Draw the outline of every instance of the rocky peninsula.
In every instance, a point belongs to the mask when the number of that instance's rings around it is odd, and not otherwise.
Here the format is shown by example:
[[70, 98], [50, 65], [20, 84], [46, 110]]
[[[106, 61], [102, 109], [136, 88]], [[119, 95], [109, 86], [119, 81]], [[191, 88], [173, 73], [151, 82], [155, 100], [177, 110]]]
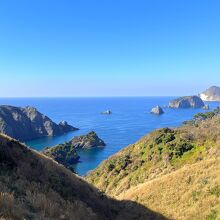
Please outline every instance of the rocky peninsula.
[[63, 121], [58, 125], [49, 118], [43, 114], [39, 112], [36, 108], [28, 106], [24, 108], [5, 105], [1, 105], [0, 108], [0, 132], [14, 138], [19, 140], [24, 141], [40, 138], [47, 136], [52, 136], [61, 135], [68, 132], [78, 130], [78, 129], [68, 124], [67, 122]]

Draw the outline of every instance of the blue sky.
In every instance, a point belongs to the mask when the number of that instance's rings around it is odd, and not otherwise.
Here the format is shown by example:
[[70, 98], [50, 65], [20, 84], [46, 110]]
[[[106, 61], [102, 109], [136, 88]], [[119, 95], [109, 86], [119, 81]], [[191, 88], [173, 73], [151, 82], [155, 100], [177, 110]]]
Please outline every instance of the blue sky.
[[0, 5], [0, 96], [7, 97], [44, 96], [42, 97], [56, 96], [126, 96], [181, 95], [195, 94], [212, 85], [220, 85], [220, 1], [216, 0], [124, 0], [47, 0], [1, 0]]

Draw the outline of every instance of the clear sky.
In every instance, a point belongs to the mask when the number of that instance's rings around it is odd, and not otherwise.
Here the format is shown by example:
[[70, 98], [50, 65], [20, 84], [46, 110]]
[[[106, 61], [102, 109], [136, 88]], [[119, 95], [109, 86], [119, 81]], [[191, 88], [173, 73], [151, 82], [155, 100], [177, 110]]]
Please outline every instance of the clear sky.
[[220, 0], [215, 0], [0, 0], [0, 96], [23, 96], [46, 96], [136, 96], [171, 95], [182, 95], [195, 94], [212, 85], [220, 85]]

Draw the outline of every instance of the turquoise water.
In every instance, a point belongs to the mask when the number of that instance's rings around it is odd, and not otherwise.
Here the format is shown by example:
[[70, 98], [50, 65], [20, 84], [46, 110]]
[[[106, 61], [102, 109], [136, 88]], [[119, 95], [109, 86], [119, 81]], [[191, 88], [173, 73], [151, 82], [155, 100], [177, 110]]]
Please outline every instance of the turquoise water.
[[[131, 98], [21, 98], [0, 99], [0, 104], [8, 104], [23, 107], [28, 105], [33, 106], [56, 122], [59, 122], [64, 119], [74, 126], [80, 128], [80, 130], [75, 132], [71, 132], [62, 136], [39, 139], [27, 142], [26, 144], [37, 150], [41, 150], [45, 147], [52, 146], [69, 140], [75, 136], [85, 134], [90, 131], [93, 130], [106, 142], [107, 146], [103, 148], [88, 150], [81, 150], [79, 153], [82, 161], [75, 166], [76, 172], [82, 175], [95, 168], [102, 161], [126, 146], [135, 142], [144, 135], [157, 128], [166, 127], [166, 126], [173, 127], [180, 125], [183, 121], [191, 119], [193, 115], [204, 110], [198, 109], [174, 109], [164, 108], [165, 114], [158, 116], [150, 114], [151, 108], [157, 105], [163, 106], [168, 105], [169, 100], [174, 97], [133, 97]], [[108, 109], [109, 109], [114, 113], [111, 115], [103, 115], [99, 113]], [[213, 102], [209, 104], [212, 109], [220, 105], [220, 102]]]

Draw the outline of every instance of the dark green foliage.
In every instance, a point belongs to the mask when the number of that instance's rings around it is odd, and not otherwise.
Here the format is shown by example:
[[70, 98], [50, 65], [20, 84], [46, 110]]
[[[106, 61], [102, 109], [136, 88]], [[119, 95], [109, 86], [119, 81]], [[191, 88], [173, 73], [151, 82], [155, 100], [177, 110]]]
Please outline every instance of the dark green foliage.
[[125, 169], [128, 165], [130, 162], [131, 164], [130, 156], [128, 155], [124, 156], [126, 157], [121, 157], [117, 162], [115, 166], [115, 171], [119, 173], [120, 171]]
[[180, 157], [181, 156], [186, 152], [192, 149], [193, 147], [194, 146], [190, 143], [186, 143], [188, 142], [180, 141], [182, 142], [177, 143], [174, 148], [174, 151], [173, 151], [176, 156], [176, 157]]
[[44, 152], [44, 154], [52, 158], [58, 162], [58, 163], [62, 164], [66, 167], [72, 170], [74, 169], [71, 166], [79, 161], [79, 157], [74, 146], [69, 143], [63, 143], [65, 144], [60, 144], [56, 146], [51, 148], [47, 148]]
[[[159, 130], [159, 133], [155, 138], [153, 143], [149, 145], [150, 147], [149, 155], [150, 153], [151, 157], [153, 154], [157, 154], [161, 155], [166, 154], [170, 159], [174, 156], [176, 157], [180, 157], [186, 152], [192, 149], [193, 148], [193, 144], [188, 142], [187, 140], [181, 139], [177, 133], [173, 130], [168, 128], [164, 128], [164, 129]], [[155, 150], [156, 148], [156, 152]]]
[[220, 109], [218, 106], [217, 108], [210, 112], [200, 113], [199, 113], [195, 115], [194, 116], [192, 120], [186, 121], [182, 123], [188, 125], [193, 125], [197, 126], [198, 122], [201, 121], [205, 120], [210, 119], [219, 114], [220, 114]]
[[158, 144], [163, 143], [167, 143], [174, 140], [175, 138], [174, 132], [173, 130], [168, 128], [163, 128], [165, 129], [161, 129], [161, 134], [155, 138], [155, 143]]

